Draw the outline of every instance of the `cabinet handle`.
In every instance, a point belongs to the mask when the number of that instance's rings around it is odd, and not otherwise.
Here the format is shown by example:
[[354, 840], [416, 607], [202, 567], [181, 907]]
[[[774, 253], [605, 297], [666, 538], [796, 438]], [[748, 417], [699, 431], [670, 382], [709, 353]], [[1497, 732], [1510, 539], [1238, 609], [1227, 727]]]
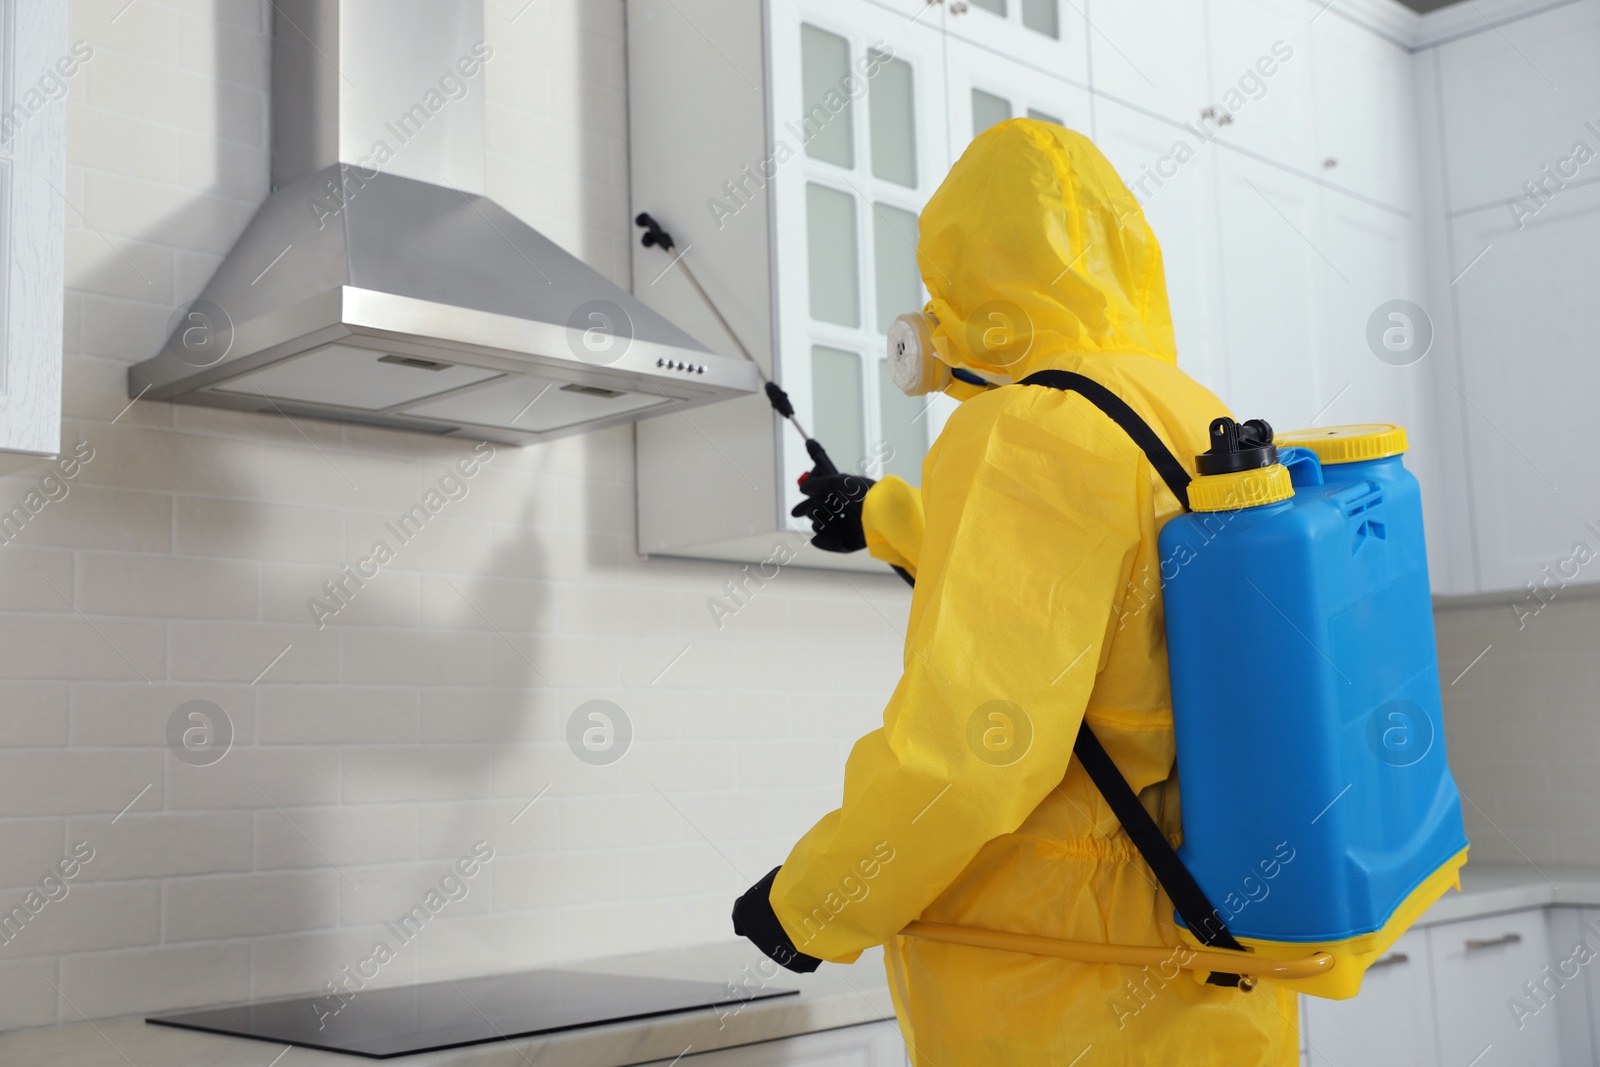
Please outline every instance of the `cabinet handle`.
[[1404, 964], [1408, 962], [1409, 958], [1408, 954], [1399, 952], [1395, 952], [1380, 958], [1369, 965], [1368, 971], [1382, 967]]
[[1516, 933], [1506, 933], [1496, 938], [1484, 939], [1467, 939], [1464, 946], [1468, 951], [1477, 950], [1498, 946], [1520, 943], [1522, 939], [1521, 935]]
[[1323, 160], [1322, 165], [1324, 169], [1332, 169], [1336, 168], [1338, 164], [1338, 160], [1333, 157], [1328, 157]]

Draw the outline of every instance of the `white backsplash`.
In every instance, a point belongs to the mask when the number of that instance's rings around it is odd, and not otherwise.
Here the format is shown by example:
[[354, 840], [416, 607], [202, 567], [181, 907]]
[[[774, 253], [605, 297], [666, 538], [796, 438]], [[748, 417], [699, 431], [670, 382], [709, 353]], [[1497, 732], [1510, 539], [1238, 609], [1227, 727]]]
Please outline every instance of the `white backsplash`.
[[[632, 429], [624, 427], [494, 456], [377, 572], [335, 605], [324, 588], [472, 451], [472, 444], [313, 421], [139, 402], [127, 407], [125, 369], [162, 346], [174, 308], [194, 298], [268, 191], [269, 77], [267, 0], [71, 0], [71, 34], [94, 47], [65, 101], [70, 132], [65, 454], [81, 445], [71, 476], [51, 463], [12, 463], [0, 484], [0, 511], [33, 500], [21, 532], [0, 551], [0, 911], [45, 901], [0, 948], [0, 1028], [314, 991], [370, 960], [374, 945], [481, 840], [495, 855], [372, 980], [388, 983], [727, 939], [732, 898], [781, 859], [794, 838], [837, 801], [848, 745], [876, 724], [895, 679], [908, 596], [897, 578], [781, 571], [720, 627], [707, 605], [740, 570], [732, 564], [643, 561], [635, 555]], [[631, 277], [622, 2], [617, 0], [488, 0], [488, 194], [622, 286]], [[567, 719], [583, 702], [611, 700], [629, 715], [635, 739], [620, 763], [592, 767], [568, 750]], [[223, 708], [236, 736], [220, 763], [192, 767], [168, 752], [168, 719], [189, 700]], [[94, 854], [65, 880], [57, 866], [81, 840]], [[340, 610], [318, 628], [311, 598]]]
[[1593, 588], [1546, 586], [1536, 598], [1510, 594], [1468, 607], [1453, 607], [1435, 612], [1449, 757], [1461, 791], [1472, 861], [1600, 866], [1600, 822], [1596, 818], [1600, 756], [1600, 603]]

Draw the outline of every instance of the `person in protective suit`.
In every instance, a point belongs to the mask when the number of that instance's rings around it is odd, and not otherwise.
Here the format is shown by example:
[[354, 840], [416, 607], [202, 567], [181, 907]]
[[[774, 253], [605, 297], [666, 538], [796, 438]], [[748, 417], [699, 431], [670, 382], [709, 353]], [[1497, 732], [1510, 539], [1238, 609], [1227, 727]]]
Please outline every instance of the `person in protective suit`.
[[822, 511], [821, 532], [907, 570], [916, 577], [900, 679], [879, 728], [856, 743], [847, 763], [842, 807], [819, 820], [778, 867], [735, 904], [734, 928], [793, 971], [852, 961], [868, 946], [884, 944], [891, 994], [916, 1066], [1142, 1064], [1292, 1067], [1297, 1061], [1296, 998], [1265, 979], [1251, 992], [1204, 983], [1204, 976], [1172, 968], [1096, 965], [898, 935], [913, 919], [1120, 945], [1181, 945], [1171, 903], [1072, 751], [1084, 719], [1172, 843], [1181, 837], [1171, 701], [1159, 591], [1157, 531], [1183, 507], [1128, 434], [1082, 394], [1018, 382], [1044, 368], [1077, 372], [1108, 388], [1146, 421], [1187, 468], [1208, 448], [1208, 423], [1228, 409], [1178, 368], [1160, 249], [1134, 198], [1089, 139], [1051, 123], [1019, 118], [992, 127], [971, 144], [921, 214], [919, 256], [937, 356], [970, 386], [924, 461], [921, 493], [893, 477], [844, 496], [860, 506]]

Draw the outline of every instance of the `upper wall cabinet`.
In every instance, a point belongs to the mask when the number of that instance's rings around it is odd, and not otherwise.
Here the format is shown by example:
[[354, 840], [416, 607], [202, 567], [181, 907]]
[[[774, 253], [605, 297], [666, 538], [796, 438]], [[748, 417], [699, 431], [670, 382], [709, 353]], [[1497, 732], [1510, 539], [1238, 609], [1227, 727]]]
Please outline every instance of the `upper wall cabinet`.
[[[732, 13], [718, 0], [631, 0], [628, 7], [633, 209], [657, 216], [743, 341], [790, 394], [800, 417], [841, 468], [920, 482], [921, 461], [955, 404], [946, 397], [907, 399], [890, 382], [885, 357], [887, 329], [897, 315], [921, 310], [927, 299], [917, 255], [918, 214], [975, 133], [1007, 118], [1026, 115], [1089, 129], [1091, 110], [1086, 86], [1086, 38], [1081, 16], [1066, 0], [984, 0], [972, 3], [768, 1], [765, 11]], [[640, 548], [647, 554], [756, 560], [770, 558], [778, 533], [810, 529], [787, 513], [801, 498], [795, 480], [812, 465], [798, 436], [754, 398], [646, 421], [638, 427]], [[635, 293], [720, 351], [738, 351], [686, 279], [663, 255], [635, 254]], [[868, 557], [813, 554], [807, 549], [803, 562], [847, 569], [884, 569]], [[717, 101], [716, 123], [707, 122], [707, 101]]]
[[1089, 84], [1088, 51], [1088, 26], [1082, 5], [1071, 0], [934, 0], [934, 5], [946, 8], [946, 27], [952, 38], [980, 46], [990, 54], [984, 65], [992, 67], [1015, 64], [1027, 65], [1087, 88]]
[[[769, 46], [773, 107], [778, 129], [810, 132], [792, 164], [779, 168], [772, 184], [779, 342], [777, 374], [809, 428], [841, 468], [880, 477], [885, 471], [919, 484], [922, 459], [949, 409], [939, 400], [908, 398], [891, 384], [885, 359], [887, 329], [898, 315], [921, 310], [926, 301], [918, 259], [918, 214], [948, 169], [944, 54], [938, 27], [865, 5], [796, 5], [792, 13], [797, 33], [773, 33]], [[789, 431], [779, 438], [784, 510], [800, 499], [795, 480], [812, 465], [798, 434]], [[862, 87], [854, 101], [838, 90], [850, 78]], [[825, 126], [819, 117], [841, 98], [846, 102]]]
[[1534, 610], [1564, 585], [1600, 581], [1584, 562], [1596, 547], [1600, 472], [1586, 457], [1600, 373], [1591, 351], [1600, 319], [1592, 293], [1600, 267], [1600, 121], [1600, 5], [1587, 2], [1554, 7], [1441, 45], [1423, 57], [1422, 121], [1441, 145], [1432, 195], [1433, 316], [1448, 344], [1436, 357], [1436, 392], [1456, 427], [1457, 447], [1465, 458], [1464, 484], [1455, 492], [1469, 507], [1461, 523], [1470, 542], [1470, 590], [1509, 594], [1507, 601]]
[[1451, 221], [1459, 317], [1459, 379], [1445, 387], [1461, 408], [1469, 458], [1480, 584], [1484, 591], [1540, 589], [1540, 600], [1527, 602], [1534, 609], [1566, 581], [1594, 581], [1577, 544], [1593, 554], [1600, 517], [1600, 471], [1576, 438], [1594, 423], [1595, 398], [1600, 396], [1600, 366], [1593, 357], [1593, 339], [1600, 331], [1600, 304], [1594, 300], [1592, 280], [1600, 268], [1600, 184], [1565, 190], [1520, 231], [1504, 206], [1468, 213]]
[[67, 80], [86, 57], [83, 43], [70, 49], [67, 36], [67, 5], [56, 0], [0, 0], [0, 451], [40, 455], [56, 455], [60, 444], [65, 194], [65, 100]]
[[1418, 158], [1416, 148], [1418, 132], [1414, 107], [1399, 105], [1412, 100], [1412, 57], [1403, 47], [1331, 13], [1308, 24], [1317, 150], [1316, 166], [1328, 183], [1372, 200], [1409, 211], [1417, 208]]
[[950, 140], [953, 158], [957, 158], [972, 139], [988, 128], [1012, 117], [1029, 117], [1060, 124], [1082, 131], [1090, 130], [1091, 115], [1090, 94], [1086, 89], [1024, 64], [1000, 62], [986, 50], [957, 43], [948, 50], [948, 85], [950, 100]]
[[[1243, 417], [1265, 417], [1284, 428], [1393, 419], [1411, 427], [1418, 461], [1433, 448], [1413, 403], [1417, 374], [1383, 364], [1367, 345], [1367, 319], [1384, 299], [1416, 299], [1417, 237], [1405, 175], [1416, 169], [1407, 143], [1412, 86], [1395, 80], [1397, 48], [1332, 14], [1320, 25], [1308, 0], [1163, 0], [1098, 7], [1093, 30], [1071, 0], [776, 0], [730, 7], [720, 0], [630, 0], [628, 5], [633, 209], [657, 216], [740, 337], [792, 396], [800, 416], [841, 467], [920, 481], [921, 459], [955, 405], [945, 398], [909, 400], [889, 382], [884, 355], [888, 324], [927, 300], [916, 252], [918, 214], [972, 138], [998, 122], [1025, 115], [1090, 133], [1133, 190], [1163, 246], [1181, 365]], [[638, 424], [640, 550], [648, 554], [751, 560], [770, 558], [778, 534], [807, 529], [787, 512], [801, 498], [794, 482], [811, 465], [799, 437], [754, 397]], [[721, 352], [738, 351], [678, 266], [659, 253], [635, 250], [634, 292]], [[1319, 88], [1373, 66], [1381, 84], [1342, 101]], [[807, 553], [804, 563], [882, 571], [870, 558]], [[1323, 152], [1340, 156], [1336, 167], [1322, 168]]]
[[1559, 7], [1442, 45], [1438, 48], [1439, 88], [1444, 102], [1442, 135], [1447, 167], [1447, 207], [1454, 212], [1492, 205], [1504, 210], [1507, 200], [1528, 195], [1525, 183], [1554, 187], [1543, 168], [1560, 177], [1594, 180], [1600, 161], [1579, 165], [1572, 157], [1575, 144], [1582, 140], [1591, 150], [1600, 151], [1594, 128], [1600, 109], [1600, 5], [1584, 1]]
[[1315, 141], [1310, 49], [1308, 45], [1309, 20], [1316, 10], [1303, 0], [1212, 0], [1209, 6], [1211, 101], [1222, 124], [1221, 143], [1232, 145], [1306, 174], [1319, 168]]
[[[1103, 97], [1096, 101], [1096, 143], [1142, 204], [1146, 219], [1161, 244], [1180, 367], [1220, 397], [1231, 396], [1223, 333], [1223, 290], [1218, 258], [1216, 155], [1199, 148], [1196, 136], [1136, 109]], [[1173, 148], [1180, 143], [1193, 152], [1180, 161]]]
[[[1147, 0], [1141, 3], [1112, 3], [1094, 7], [1094, 27], [1089, 36], [1094, 88], [1098, 93], [1178, 123], [1202, 122], [1202, 111], [1213, 103], [1207, 69], [1207, 49], [1196, 45], [1206, 39], [1206, 6], [1193, 0]], [[1151, 32], [1151, 27], [1160, 27], [1162, 32]]]

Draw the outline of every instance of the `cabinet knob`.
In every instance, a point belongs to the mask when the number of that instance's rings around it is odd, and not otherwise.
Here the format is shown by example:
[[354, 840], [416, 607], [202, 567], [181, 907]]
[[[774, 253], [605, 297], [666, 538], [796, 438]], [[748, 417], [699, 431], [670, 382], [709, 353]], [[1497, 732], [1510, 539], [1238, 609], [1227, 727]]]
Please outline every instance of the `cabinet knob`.
[[1327, 157], [1322, 162], [1323, 169], [1333, 169], [1337, 167], [1338, 163], [1337, 159], [1333, 157]]
[[952, 15], [961, 15], [967, 13], [968, 9], [968, 4], [962, 0], [953, 0], [949, 5], [949, 10]]
[[1234, 120], [1231, 114], [1213, 107], [1206, 107], [1200, 111], [1200, 119], [1213, 121], [1219, 127], [1231, 124]]
[[1468, 939], [1465, 943], [1465, 948], [1470, 951], [1505, 945], [1521, 943], [1522, 937], [1517, 933], [1507, 933], [1495, 938], [1485, 939]]

